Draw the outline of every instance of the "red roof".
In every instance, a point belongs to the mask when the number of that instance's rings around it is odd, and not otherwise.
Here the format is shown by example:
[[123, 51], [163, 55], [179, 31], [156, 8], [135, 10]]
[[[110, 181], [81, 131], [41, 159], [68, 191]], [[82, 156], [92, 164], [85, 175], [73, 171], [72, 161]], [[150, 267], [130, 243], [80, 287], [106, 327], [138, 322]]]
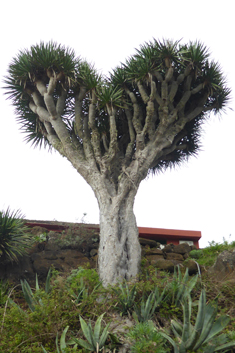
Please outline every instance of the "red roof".
[[[172, 229], [154, 228], [142, 227], [138, 227], [140, 237], [157, 240], [165, 239], [170, 240], [187, 240], [198, 241], [201, 237], [201, 231], [178, 230]], [[33, 221], [27, 220], [26, 225], [30, 227], [39, 226], [46, 228], [46, 229], [59, 232], [64, 230], [71, 226], [71, 225], [75, 227], [81, 225], [76, 223], [61, 222], [53, 221]], [[92, 224], [82, 224], [86, 227], [92, 229], [98, 229], [100, 225]]]

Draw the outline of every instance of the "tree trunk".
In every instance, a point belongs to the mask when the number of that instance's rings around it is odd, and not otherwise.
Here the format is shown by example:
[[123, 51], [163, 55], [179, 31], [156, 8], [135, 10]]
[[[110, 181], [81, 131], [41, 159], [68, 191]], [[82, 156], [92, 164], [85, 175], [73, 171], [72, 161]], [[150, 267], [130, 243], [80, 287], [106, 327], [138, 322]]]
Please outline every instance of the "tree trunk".
[[99, 276], [104, 286], [117, 283], [118, 281], [129, 280], [133, 279], [138, 274], [140, 265], [141, 255], [141, 249], [139, 241], [139, 234], [133, 209], [135, 194], [136, 196], [136, 190], [131, 190], [126, 197], [122, 198], [118, 197], [106, 198], [106, 202], [99, 202], [100, 208], [100, 235], [99, 256], [98, 260], [99, 268]]

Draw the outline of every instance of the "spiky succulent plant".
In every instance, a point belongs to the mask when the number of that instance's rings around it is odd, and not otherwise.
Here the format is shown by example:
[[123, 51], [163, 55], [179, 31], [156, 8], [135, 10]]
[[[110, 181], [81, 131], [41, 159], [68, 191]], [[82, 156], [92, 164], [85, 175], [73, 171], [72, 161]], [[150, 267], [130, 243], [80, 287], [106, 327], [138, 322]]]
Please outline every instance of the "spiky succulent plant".
[[27, 253], [27, 249], [30, 247], [31, 241], [29, 234], [27, 234], [28, 230], [28, 227], [26, 227], [23, 217], [20, 211], [21, 210], [11, 211], [8, 207], [6, 211], [0, 211], [0, 262], [14, 261], [18, 261], [19, 257], [24, 255]]

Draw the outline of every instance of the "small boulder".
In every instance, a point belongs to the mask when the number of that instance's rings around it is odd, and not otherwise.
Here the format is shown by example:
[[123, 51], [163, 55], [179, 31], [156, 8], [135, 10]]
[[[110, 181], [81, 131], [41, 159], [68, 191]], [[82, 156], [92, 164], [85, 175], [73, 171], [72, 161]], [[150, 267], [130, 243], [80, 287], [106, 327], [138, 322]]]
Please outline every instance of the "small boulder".
[[218, 255], [217, 259], [215, 263], [209, 271], [221, 273], [220, 274], [222, 277], [231, 273], [235, 270], [235, 250], [231, 251], [224, 251]]
[[162, 270], [170, 272], [174, 272], [174, 265], [172, 261], [163, 259], [160, 259], [155, 262], [154, 266], [159, 269]]
[[163, 255], [163, 251], [161, 249], [153, 248], [151, 249], [146, 250], [146, 254], [149, 255]]
[[151, 265], [155, 265], [159, 260], [164, 260], [163, 254], [161, 255], [147, 255], [146, 258], [149, 262]]
[[189, 275], [194, 275], [198, 273], [200, 268], [200, 272], [202, 272], [202, 268], [196, 261], [189, 259], [187, 259], [183, 264], [185, 268], [188, 268], [188, 271]]
[[191, 250], [191, 246], [187, 243], [181, 243], [183, 244], [176, 245], [174, 249], [174, 252], [180, 254], [184, 255], [185, 253], [189, 253]]
[[140, 244], [143, 246], [147, 246], [151, 247], [156, 248], [159, 246], [159, 243], [154, 240], [142, 238], [139, 238]]
[[183, 262], [184, 260], [184, 258], [181, 254], [177, 253], [167, 253], [166, 255], [166, 259], [168, 260], [172, 260], [180, 262]]
[[35, 282], [35, 274], [33, 270], [32, 262], [29, 256], [20, 257], [18, 262], [8, 263], [4, 265], [5, 264], [0, 264], [0, 278], [5, 280], [5, 279], [9, 281], [10, 282], [19, 284], [20, 280], [28, 279], [27, 280], [29, 281], [34, 280]]
[[166, 253], [174, 252], [175, 245], [171, 243], [169, 244], [168, 244], [163, 248], [163, 252]]
[[45, 251], [37, 253], [31, 255], [31, 259], [33, 263], [33, 268], [35, 273], [39, 274], [40, 279], [45, 278], [47, 274], [50, 267], [53, 266], [56, 270], [61, 271], [69, 271], [80, 266], [83, 266], [89, 262], [88, 258], [80, 252], [76, 250], [66, 249], [67, 250], [53, 251]]
[[98, 249], [92, 249], [90, 252], [90, 256], [92, 257], [98, 254]]

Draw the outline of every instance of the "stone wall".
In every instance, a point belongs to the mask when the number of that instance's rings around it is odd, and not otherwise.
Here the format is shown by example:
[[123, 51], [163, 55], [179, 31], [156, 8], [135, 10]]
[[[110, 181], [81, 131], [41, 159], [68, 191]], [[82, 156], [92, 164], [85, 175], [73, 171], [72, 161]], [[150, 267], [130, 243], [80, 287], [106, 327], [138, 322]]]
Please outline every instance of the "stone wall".
[[[13, 283], [18, 284], [21, 280], [25, 279], [29, 282], [35, 283], [35, 278], [36, 272], [41, 282], [45, 279], [49, 269], [52, 265], [57, 270], [64, 273], [68, 273], [73, 269], [89, 264], [90, 268], [97, 268], [97, 264], [99, 240], [99, 236], [96, 231], [89, 231], [81, 226], [75, 229], [69, 229], [65, 232], [57, 233], [38, 226], [31, 229], [31, 232], [34, 242], [27, 256], [22, 257], [18, 263], [14, 263], [0, 264], [0, 278], [8, 280]], [[145, 259], [146, 264], [152, 265], [157, 268], [167, 271], [173, 272], [176, 265], [188, 266], [190, 275], [196, 273], [198, 269], [196, 262], [192, 260], [187, 260], [191, 250], [196, 250], [196, 246], [190, 246], [186, 243], [178, 245], [168, 244], [162, 250], [160, 244], [155, 241], [140, 238], [140, 242], [142, 247], [142, 259]]]

